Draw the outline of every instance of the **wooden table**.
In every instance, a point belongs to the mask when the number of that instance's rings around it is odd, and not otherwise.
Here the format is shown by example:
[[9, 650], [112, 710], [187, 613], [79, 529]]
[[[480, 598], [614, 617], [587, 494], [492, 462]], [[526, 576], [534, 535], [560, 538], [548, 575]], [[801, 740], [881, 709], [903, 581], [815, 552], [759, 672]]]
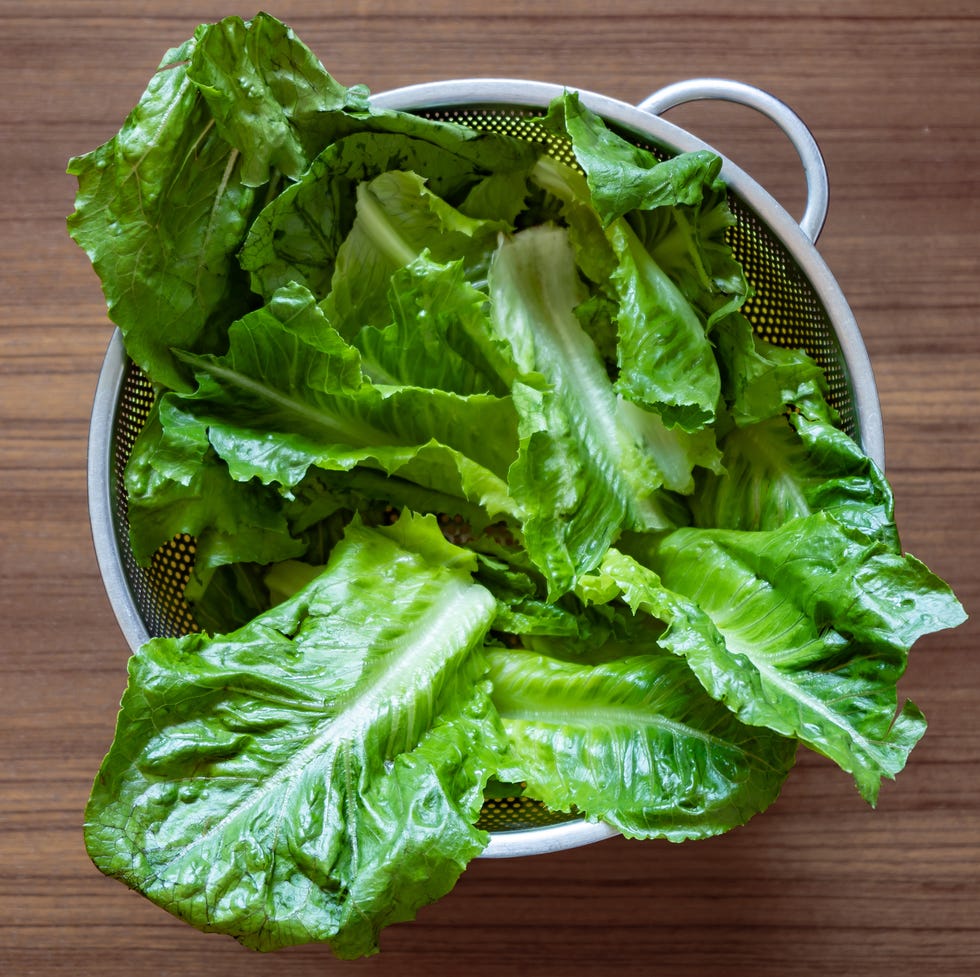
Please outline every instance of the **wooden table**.
[[[804, 757], [772, 810], [724, 838], [683, 846], [615, 840], [547, 857], [474, 863], [450, 896], [384, 935], [382, 955], [354, 964], [335, 962], [322, 946], [259, 956], [222, 937], [201, 935], [95, 871], [82, 849], [81, 816], [91, 779], [109, 742], [128, 652], [104, 594], [89, 535], [85, 475], [88, 413], [110, 328], [95, 275], [64, 229], [75, 191], [64, 164], [113, 135], [164, 51], [189, 35], [197, 23], [248, 10], [203, 1], [0, 0], [0, 713], [0, 972], [10, 977], [325, 974], [743, 975], [778, 977], [797, 975], [976, 975], [980, 970], [980, 669], [975, 622], [917, 645], [901, 690], [924, 708], [932, 727], [897, 782], [886, 784], [875, 812], [861, 802], [848, 777], [817, 757]], [[980, 12], [975, 0], [829, 0], [663, 1], [527, 0], [323, 3], [294, 1], [271, 4], [343, 83], [366, 82], [375, 91], [425, 80], [483, 75], [531, 78], [595, 90], [633, 103], [677, 78], [723, 75], [760, 85], [792, 104], [811, 127], [827, 157], [832, 209], [819, 246], [853, 307], [874, 362], [885, 420], [887, 457], [904, 545], [952, 583], [969, 610], [978, 605], [980, 429]], [[740, 107], [690, 106], [669, 115], [742, 165], [796, 214], [802, 205], [802, 180], [793, 152], [771, 125]]]

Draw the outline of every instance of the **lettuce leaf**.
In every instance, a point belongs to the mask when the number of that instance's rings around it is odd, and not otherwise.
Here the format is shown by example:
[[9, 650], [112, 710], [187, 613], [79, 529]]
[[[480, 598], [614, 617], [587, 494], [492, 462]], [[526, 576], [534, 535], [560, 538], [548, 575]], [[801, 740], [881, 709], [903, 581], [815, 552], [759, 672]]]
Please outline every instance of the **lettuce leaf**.
[[668, 430], [660, 417], [619, 397], [598, 351], [573, 311], [582, 297], [572, 247], [565, 229], [547, 225], [523, 230], [499, 246], [491, 268], [489, 291], [495, 333], [508, 344], [520, 377], [511, 391], [520, 420], [520, 450], [509, 474], [512, 491], [526, 513], [522, 535], [529, 554], [548, 579], [552, 595], [569, 590], [579, 574], [593, 570], [622, 529], [645, 530], [671, 528], [679, 519], [674, 504], [661, 488], [684, 490], [696, 463], [713, 464], [715, 448], [712, 434], [691, 436]]
[[[436, 388], [374, 385], [360, 372], [360, 355], [332, 330], [311, 295], [302, 285], [291, 285], [276, 292], [269, 303], [235, 323], [229, 331], [229, 351], [221, 356], [181, 356], [193, 368], [198, 387], [190, 394], [166, 394], [168, 437], [211, 447], [226, 464], [235, 480], [275, 483], [288, 492], [300, 482], [312, 466], [341, 471], [365, 463], [391, 474], [411, 472], [413, 479], [430, 488], [453, 491], [461, 498], [477, 502], [498, 513], [513, 509], [504, 479], [517, 449], [516, 417], [509, 399], [486, 394], [464, 396]], [[304, 338], [315, 330], [318, 336], [315, 345]]]
[[743, 723], [705, 692], [685, 662], [658, 647], [655, 630], [634, 625], [630, 630], [630, 652], [594, 663], [557, 658], [522, 650], [490, 652], [489, 659], [494, 702], [508, 735], [508, 751], [498, 776], [524, 784], [524, 795], [542, 800], [551, 810], [574, 811], [591, 820], [604, 820], [630, 838], [664, 838], [676, 842], [709, 837], [743, 824], [774, 801], [796, 756], [797, 741]]
[[230, 635], [152, 640], [133, 657], [114, 744], [101, 768], [86, 815], [87, 850], [100, 868], [201, 929], [229, 933], [248, 946], [264, 950], [312, 940], [328, 942], [340, 957], [373, 953], [382, 926], [413, 917], [418, 907], [448, 892], [466, 863], [486, 845], [487, 835], [474, 827], [500, 740], [479, 645], [493, 618], [495, 599], [472, 579], [473, 557], [445, 542], [434, 520], [405, 518], [389, 531], [352, 525], [322, 574], [286, 601]]
[[329, 293], [320, 305], [332, 326], [354, 343], [364, 356], [364, 368], [376, 379], [459, 391], [508, 394], [515, 370], [500, 345], [494, 342], [486, 318], [486, 293], [476, 286], [485, 282], [488, 267], [500, 234], [512, 229], [507, 221], [471, 219], [428, 190], [418, 174], [389, 170], [370, 181], [357, 185], [356, 217], [337, 254]]
[[102, 282], [110, 317], [122, 330], [129, 356], [156, 382], [177, 389], [187, 389], [187, 374], [170, 353], [174, 347], [202, 352], [220, 351], [228, 325], [250, 307], [249, 285], [235, 257], [256, 214], [284, 178], [296, 179], [306, 168], [329, 120], [365, 108], [365, 90], [339, 86], [287, 27], [264, 13], [247, 22], [235, 17], [200, 27], [188, 41], [168, 52], [120, 132], [99, 148], [70, 160], [67, 171], [79, 180], [74, 212], [67, 221], [72, 238], [87, 252]]
[[691, 506], [695, 525], [740, 530], [769, 530], [819, 511], [829, 512], [841, 522], [880, 540], [897, 552], [900, 548], [894, 520], [894, 505], [891, 490], [880, 471], [843, 432], [818, 417], [810, 418], [799, 411], [784, 417], [779, 417], [732, 429], [722, 440], [722, 461], [720, 471], [701, 473], [697, 491], [692, 495]]
[[716, 333], [726, 366], [725, 396], [732, 423], [721, 439], [722, 463], [712, 470], [699, 471], [697, 488], [689, 500], [694, 525], [727, 529], [768, 530], [818, 511], [830, 512], [841, 522], [879, 540], [900, 553], [892, 491], [882, 472], [849, 436], [836, 425], [836, 414], [825, 399], [826, 382], [817, 364], [804, 351], [779, 348], [752, 334], [750, 324], [739, 314], [729, 314], [719, 323]]
[[644, 212], [678, 204], [690, 205], [701, 201], [706, 186], [717, 187], [721, 161], [716, 154], [706, 151], [680, 154], [661, 160], [651, 152], [630, 142], [610, 129], [600, 117], [586, 107], [577, 93], [567, 91], [554, 101], [543, 121], [545, 125], [564, 133], [570, 138], [574, 155], [587, 180], [593, 205], [605, 227], [632, 211]]
[[921, 712], [910, 702], [897, 711], [896, 683], [905, 670], [909, 648], [920, 636], [963, 621], [963, 610], [947, 585], [917, 562], [819, 512], [766, 532], [682, 528], [651, 544], [649, 540], [623, 544], [638, 563], [611, 552], [604, 566], [634, 608], [641, 608], [671, 626], [668, 646], [687, 660], [709, 694], [728, 705], [742, 721], [796, 738], [852, 774], [863, 797], [874, 805], [883, 777], [894, 778], [926, 728]]

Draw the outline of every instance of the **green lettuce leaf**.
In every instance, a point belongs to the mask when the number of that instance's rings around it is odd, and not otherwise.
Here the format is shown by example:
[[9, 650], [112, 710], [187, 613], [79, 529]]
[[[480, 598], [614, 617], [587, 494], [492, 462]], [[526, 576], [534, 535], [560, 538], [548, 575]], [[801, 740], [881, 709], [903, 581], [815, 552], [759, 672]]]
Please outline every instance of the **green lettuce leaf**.
[[501, 741], [489, 697], [480, 645], [495, 611], [493, 596], [471, 579], [472, 556], [446, 543], [433, 520], [405, 516], [389, 531], [353, 525], [324, 572], [291, 598], [231, 635], [151, 640], [132, 659], [114, 744], [103, 763], [86, 812], [86, 844], [97, 866], [200, 929], [228, 933], [249, 947], [266, 950], [301, 942], [324, 941], [342, 958], [372, 953], [383, 925], [412, 918], [419, 907], [448, 892], [469, 859], [481, 852], [488, 836], [474, 826]]
[[717, 345], [722, 381], [722, 393], [732, 420], [739, 425], [751, 424], [784, 414], [788, 406], [806, 403], [809, 414], [818, 411], [831, 424], [838, 419], [826, 400], [827, 381], [819, 365], [804, 350], [777, 346], [755, 333], [749, 321], [741, 313], [733, 312], [720, 319], [712, 334]]
[[193, 37], [167, 54], [119, 133], [99, 148], [70, 160], [67, 171], [79, 180], [75, 208], [67, 223], [72, 237], [89, 256], [103, 286], [110, 317], [121, 328], [129, 355], [151, 379], [174, 389], [187, 389], [188, 375], [171, 353], [173, 347], [207, 353], [222, 349], [226, 328], [252, 305], [247, 281], [235, 257], [257, 211], [281, 184], [278, 166], [286, 176], [295, 177], [308, 165], [325, 117], [364, 107], [364, 92], [340, 87], [286, 27], [262, 13], [247, 23], [236, 17], [198, 28]]
[[640, 563], [611, 555], [602, 568], [618, 583], [629, 603], [663, 620], [677, 632], [670, 649], [684, 656], [709, 694], [730, 707], [743, 722], [765, 726], [801, 741], [852, 774], [863, 797], [874, 805], [883, 777], [894, 778], [926, 728], [922, 713], [910, 702], [897, 711], [897, 682], [906, 668], [908, 649], [920, 636], [959, 624], [965, 615], [949, 588], [918, 562], [820, 512], [766, 532], [682, 528], [655, 542], [635, 538], [622, 544]]
[[826, 399], [827, 383], [818, 365], [805, 351], [779, 348], [753, 334], [749, 322], [736, 312], [721, 319], [715, 332], [725, 367], [724, 391], [733, 423], [721, 439], [722, 461], [714, 470], [698, 472], [697, 487], [689, 500], [695, 526], [748, 530], [773, 530], [786, 522], [819, 511], [828, 511], [839, 521], [900, 551], [891, 487], [880, 470], [853, 439], [837, 426], [837, 415]]
[[338, 250], [329, 293], [320, 305], [332, 326], [362, 350], [364, 370], [378, 382], [396, 382], [454, 390], [461, 393], [488, 392], [507, 395], [515, 371], [500, 344], [495, 344], [486, 317], [487, 295], [475, 284], [483, 281], [499, 235], [511, 227], [506, 221], [477, 221], [456, 210], [428, 190], [420, 177], [413, 173], [392, 170], [357, 185], [356, 215], [351, 230]]
[[[661, 414], [666, 425], [694, 432], [713, 421], [720, 394], [721, 380], [713, 349], [706, 334], [704, 321], [678, 285], [658, 264], [627, 220], [616, 215], [604, 223], [595, 196], [603, 176], [583, 180], [582, 176], [554, 159], [541, 159], [532, 171], [532, 179], [562, 203], [560, 208], [583, 275], [600, 287], [590, 298], [605, 297], [608, 318], [616, 323], [616, 391], [636, 403]], [[656, 194], [647, 204], [668, 209], [678, 201], [676, 196]], [[603, 127], [601, 120], [594, 119], [594, 127]]]
[[632, 211], [627, 218], [632, 228], [657, 265], [678, 287], [687, 300], [704, 317], [708, 333], [719, 319], [738, 310], [751, 292], [742, 266], [734, 256], [728, 238], [728, 231], [736, 222], [729, 205], [727, 189], [722, 182], [709, 177], [704, 183], [700, 199], [693, 203], [678, 203], [673, 206]]
[[[312, 296], [302, 285], [291, 285], [276, 293], [269, 304], [236, 322], [229, 331], [229, 351], [222, 357], [184, 355], [194, 371], [199, 386], [191, 395], [166, 394], [169, 437], [212, 447], [236, 480], [275, 483], [288, 492], [304, 478], [311, 466], [340, 470], [366, 464], [474, 502], [496, 513], [514, 513], [504, 479], [517, 450], [516, 417], [509, 399], [477, 394], [467, 397], [433, 388], [376, 386], [361, 375], [359, 354], [331, 329]], [[316, 345], [303, 338], [316, 331]]]
[[720, 157], [708, 151], [682, 153], [663, 160], [612, 131], [598, 115], [587, 107], [576, 92], [567, 91], [553, 102], [542, 123], [569, 136], [576, 161], [585, 173], [594, 206], [605, 226], [633, 211], [643, 211], [680, 204], [691, 205], [700, 202], [706, 187], [719, 187]]
[[820, 419], [796, 413], [732, 429], [722, 441], [722, 464], [719, 471], [699, 473], [698, 488], [689, 501], [696, 526], [743, 530], [772, 530], [787, 522], [822, 510], [831, 513], [838, 521], [888, 544], [895, 552], [899, 550], [892, 493], [881, 472], [844, 432]]
[[347, 89], [331, 77], [313, 53], [297, 39], [291, 29], [276, 19], [261, 12], [248, 22], [231, 16], [210, 27], [199, 30], [193, 59], [188, 67], [188, 78], [197, 86], [208, 105], [219, 134], [242, 154], [241, 179], [246, 186], [263, 187], [279, 174], [295, 182], [326, 143], [347, 127], [339, 118], [349, 113], [356, 115], [368, 111], [367, 91], [362, 85]]
[[366, 325], [354, 336], [353, 344], [360, 351], [362, 370], [374, 383], [430, 387], [463, 395], [486, 393], [507, 397], [510, 391], [509, 379], [514, 373], [502, 349], [495, 347], [486, 320], [486, 295], [468, 283], [461, 262], [437, 264], [424, 254], [393, 273], [388, 283], [387, 299], [391, 320], [384, 328]]
[[[268, 609], [273, 603], [265, 578], [265, 567], [257, 563], [237, 561], [215, 567], [204, 585], [192, 590], [187, 602], [197, 626], [205, 633], [220, 634], [237, 630]], [[283, 565], [282, 561], [276, 561], [275, 566]]]
[[371, 180], [359, 183], [356, 189], [356, 217], [337, 253], [330, 290], [323, 303], [324, 310], [333, 325], [345, 336], [353, 336], [363, 326], [383, 326], [388, 324], [390, 313], [386, 298], [391, 275], [425, 253], [438, 264], [459, 263], [467, 281], [485, 281], [487, 267], [499, 235], [512, 229], [508, 221], [496, 220], [477, 220], [467, 216], [427, 188], [424, 179], [415, 173], [396, 170], [385, 172]]
[[520, 421], [520, 452], [508, 476], [513, 494], [524, 510], [523, 541], [532, 559], [546, 576], [553, 596], [570, 589], [577, 575], [592, 570], [622, 529], [664, 529], [686, 519], [661, 489], [689, 490], [695, 464], [714, 465], [717, 451], [711, 431], [690, 435], [668, 429], [660, 417], [618, 396], [600, 354], [573, 311], [583, 296], [568, 235], [561, 227], [543, 226], [523, 230], [502, 243], [495, 255], [490, 277], [491, 315], [496, 334], [508, 344], [521, 379], [511, 390]]
[[522, 650], [490, 652], [493, 699], [508, 735], [509, 749], [499, 777], [525, 783], [525, 795], [541, 799], [551, 810], [574, 811], [589, 819], [605, 821], [630, 838], [662, 837], [676, 842], [712, 836], [738, 826], [773, 803], [796, 756], [796, 740], [745, 725], [703, 690], [685, 662], [659, 647], [653, 627], [632, 625], [626, 655], [594, 664], [559, 659]]

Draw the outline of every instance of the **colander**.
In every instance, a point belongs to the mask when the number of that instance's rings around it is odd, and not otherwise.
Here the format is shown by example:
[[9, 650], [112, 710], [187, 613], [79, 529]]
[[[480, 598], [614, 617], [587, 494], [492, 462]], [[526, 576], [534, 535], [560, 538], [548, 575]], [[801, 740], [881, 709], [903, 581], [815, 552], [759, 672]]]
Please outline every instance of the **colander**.
[[[840, 415], [841, 425], [881, 468], [884, 462], [882, 422], [873, 373], [857, 324], [835, 279], [814, 247], [828, 208], [828, 175], [819, 148], [805, 124], [786, 104], [761, 89], [728, 79], [685, 80], [657, 91], [636, 106], [579, 89], [580, 99], [616, 132], [661, 157], [713, 148], [659, 116], [671, 107], [696, 99], [716, 99], [744, 104], [766, 115], [783, 131], [798, 152], [807, 184], [806, 208], [799, 222], [743, 171], [723, 157], [721, 175], [729, 187], [735, 224], [730, 230], [730, 242], [755, 292], [743, 310], [759, 334], [779, 345], [805, 348], [824, 368], [829, 382], [829, 399]], [[98, 562], [110, 603], [129, 646], [134, 651], [152, 636], [185, 634], [197, 627], [181, 595], [194, 559], [194, 539], [180, 536], [159, 550], [148, 567], [137, 566], [129, 547], [123, 472], [131, 449], [153, 402], [153, 387], [126, 356], [118, 329], [109, 344], [96, 389], [90, 432], [88, 474], [91, 525]], [[372, 97], [375, 107], [402, 110], [532, 139], [546, 138], [533, 122], [564, 89], [549, 83], [493, 78], [444, 81], [395, 89]], [[491, 838], [483, 857], [521, 856], [560, 850], [595, 842], [615, 834], [612, 828], [548, 810], [538, 803], [519, 796], [488, 797], [481, 819]], [[567, 146], [549, 141], [549, 151], [566, 162], [575, 163]]]

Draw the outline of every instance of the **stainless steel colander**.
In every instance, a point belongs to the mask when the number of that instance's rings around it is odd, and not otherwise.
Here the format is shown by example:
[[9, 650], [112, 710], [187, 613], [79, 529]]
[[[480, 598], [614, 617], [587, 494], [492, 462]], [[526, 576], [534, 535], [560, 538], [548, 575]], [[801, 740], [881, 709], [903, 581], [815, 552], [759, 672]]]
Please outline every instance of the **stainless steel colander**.
[[[775, 121], [796, 148], [806, 177], [807, 204], [799, 223], [743, 171], [726, 159], [720, 173], [728, 185], [736, 224], [730, 231], [731, 244], [755, 292], [743, 311], [761, 335], [779, 345], [805, 348], [824, 368], [829, 381], [829, 399], [840, 413], [842, 426], [881, 467], [884, 460], [882, 424], [874, 377], [856, 322], [835, 279], [814, 246], [827, 213], [828, 178], [820, 151], [806, 126], [785, 104], [762, 90], [724, 79], [695, 79], [663, 88], [636, 106], [580, 90], [581, 100], [619, 134], [661, 156], [711, 148], [694, 136], [658, 116], [669, 108], [694, 99], [722, 99], [750, 106]], [[152, 404], [153, 388], [126, 356], [118, 329], [108, 348], [96, 391], [90, 430], [88, 475], [91, 525], [99, 566], [112, 607], [129, 646], [135, 650], [151, 636], [185, 634], [197, 627], [181, 595], [194, 560], [194, 539], [179, 537], [159, 550], [149, 567], [137, 566], [128, 545], [127, 506], [122, 476], [131, 449]], [[533, 121], [563, 89], [557, 85], [510, 79], [468, 79], [411, 86], [372, 96], [376, 107], [404, 110], [540, 141], [544, 136]], [[485, 856], [496, 857], [535, 854], [583, 845], [613, 835], [612, 829], [553, 812], [520, 796], [487, 799], [481, 823], [492, 835]], [[550, 151], [571, 163], [566, 146], [549, 141]]]

